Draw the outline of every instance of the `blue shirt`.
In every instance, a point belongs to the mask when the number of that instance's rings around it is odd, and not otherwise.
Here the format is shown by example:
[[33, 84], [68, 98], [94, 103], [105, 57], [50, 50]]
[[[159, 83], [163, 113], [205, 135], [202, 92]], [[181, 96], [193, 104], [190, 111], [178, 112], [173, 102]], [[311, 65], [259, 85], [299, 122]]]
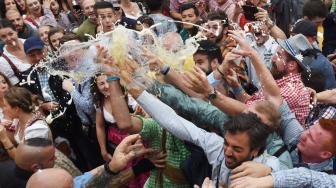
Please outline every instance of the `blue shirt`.
[[93, 176], [90, 172], [87, 172], [83, 174], [83, 175], [75, 177], [73, 180], [74, 180], [74, 188], [83, 188], [85, 185]]

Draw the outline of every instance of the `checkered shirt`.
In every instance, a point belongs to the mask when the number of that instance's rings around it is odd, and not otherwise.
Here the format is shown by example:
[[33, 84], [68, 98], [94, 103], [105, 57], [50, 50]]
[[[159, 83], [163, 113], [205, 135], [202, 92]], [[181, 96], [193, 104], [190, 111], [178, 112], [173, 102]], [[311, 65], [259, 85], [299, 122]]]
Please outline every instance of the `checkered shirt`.
[[[310, 111], [310, 94], [309, 90], [306, 89], [301, 79], [301, 74], [297, 73], [299, 74], [292, 74], [288, 76], [283, 77], [283, 78], [275, 81], [280, 89], [281, 96], [286, 100], [291, 110], [294, 112], [297, 119], [304, 128], [305, 126], [305, 121]], [[261, 89], [260, 91], [252, 95], [252, 96], [246, 103], [246, 104], [251, 105], [254, 103], [265, 99], [265, 97]]]

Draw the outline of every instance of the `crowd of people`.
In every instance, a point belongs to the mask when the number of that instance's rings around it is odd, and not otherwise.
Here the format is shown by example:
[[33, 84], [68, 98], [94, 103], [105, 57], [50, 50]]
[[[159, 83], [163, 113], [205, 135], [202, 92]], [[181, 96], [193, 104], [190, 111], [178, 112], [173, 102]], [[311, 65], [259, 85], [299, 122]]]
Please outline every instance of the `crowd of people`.
[[[101, 0], [0, 0], [0, 188], [75, 187], [183, 188], [187, 187], [212, 188], [229, 187], [233, 188], [286, 187], [336, 187], [336, 34], [336, 0]], [[128, 30], [141, 35], [133, 41], [150, 37], [136, 53], [130, 53], [122, 57], [106, 47], [115, 40], [106, 40], [98, 44], [99, 37], [121, 28], [125, 30], [123, 41], [131, 41]], [[184, 50], [193, 48], [189, 45], [197, 46], [191, 57], [178, 57]], [[65, 46], [78, 47], [68, 53], [64, 53]], [[160, 53], [170, 54], [173, 58], [163, 58]], [[160, 48], [160, 50], [149, 50], [148, 46]], [[136, 54], [141, 57], [131, 57]]]

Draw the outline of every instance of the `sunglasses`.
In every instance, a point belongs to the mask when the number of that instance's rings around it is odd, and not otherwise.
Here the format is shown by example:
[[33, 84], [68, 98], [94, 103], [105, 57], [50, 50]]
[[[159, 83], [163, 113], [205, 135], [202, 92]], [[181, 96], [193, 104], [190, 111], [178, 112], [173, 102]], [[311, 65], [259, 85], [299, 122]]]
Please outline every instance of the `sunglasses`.
[[115, 12], [116, 11], [120, 11], [121, 9], [121, 7], [114, 7]]

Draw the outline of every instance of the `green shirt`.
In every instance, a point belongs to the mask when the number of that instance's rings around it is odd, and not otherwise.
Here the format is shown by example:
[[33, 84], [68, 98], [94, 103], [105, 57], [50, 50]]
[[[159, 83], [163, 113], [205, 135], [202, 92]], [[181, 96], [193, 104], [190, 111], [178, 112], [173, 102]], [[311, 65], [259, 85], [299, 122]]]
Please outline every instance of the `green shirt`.
[[82, 40], [88, 41], [89, 38], [84, 34], [88, 34], [94, 37], [96, 36], [96, 24], [88, 19], [86, 19], [80, 26], [76, 32], [76, 34], [80, 37], [81, 37]]
[[[185, 161], [190, 155], [190, 151], [186, 148], [184, 142], [171, 135], [168, 131], [166, 134], [166, 145], [167, 157], [166, 162], [172, 166], [179, 168], [181, 162]], [[143, 125], [142, 130], [140, 133], [142, 139], [148, 142], [151, 148], [158, 150], [162, 150], [162, 134], [163, 130], [160, 126], [155, 120], [151, 119], [147, 119], [136, 116], [143, 121]], [[151, 171], [151, 174], [144, 187], [147, 188], [155, 188], [159, 187], [159, 182], [156, 182], [157, 174], [157, 170], [155, 169]], [[171, 181], [163, 175], [163, 188], [188, 188], [191, 186], [188, 184], [177, 184]]]

